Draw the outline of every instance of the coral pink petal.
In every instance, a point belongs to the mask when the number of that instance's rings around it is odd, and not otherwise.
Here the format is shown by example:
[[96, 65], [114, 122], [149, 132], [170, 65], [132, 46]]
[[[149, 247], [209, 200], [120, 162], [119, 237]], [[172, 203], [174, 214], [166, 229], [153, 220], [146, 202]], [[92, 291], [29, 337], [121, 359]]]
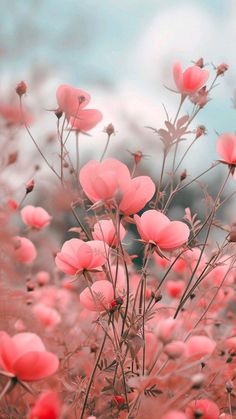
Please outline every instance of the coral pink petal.
[[61, 404], [57, 394], [51, 391], [46, 392], [40, 395], [30, 413], [29, 419], [58, 419], [60, 415], [61, 408]]
[[100, 200], [106, 200], [111, 199], [114, 195], [117, 189], [118, 184], [117, 181], [117, 176], [115, 172], [113, 171], [106, 171], [105, 173], [101, 173], [94, 179], [93, 180], [93, 187]]
[[90, 160], [86, 165], [81, 168], [79, 176], [79, 180], [84, 192], [91, 201], [95, 202], [101, 199], [100, 198], [94, 188], [93, 180], [96, 179], [97, 174], [100, 166], [99, 162], [98, 162], [94, 160]]
[[183, 87], [185, 92], [188, 93], [192, 93], [198, 91], [206, 82], [209, 76], [209, 72], [206, 70], [204, 70], [197, 66], [192, 66], [185, 70], [183, 74]]
[[130, 215], [140, 211], [150, 200], [153, 196], [155, 192], [155, 185], [151, 178], [147, 176], [140, 176], [131, 180], [131, 181], [128, 187], [124, 192], [122, 199], [119, 206], [121, 212], [127, 215]]
[[173, 75], [176, 86], [180, 92], [182, 91], [183, 87], [183, 74], [181, 64], [178, 62], [176, 62], [173, 66]]
[[90, 263], [91, 268], [95, 268], [104, 265], [106, 262], [109, 255], [109, 246], [105, 243], [99, 240], [94, 240], [89, 242], [88, 242], [92, 252], [92, 259]]
[[216, 147], [217, 151], [220, 156], [222, 160], [230, 164], [236, 164], [236, 135], [228, 133], [225, 133], [220, 136], [219, 136]]
[[73, 129], [86, 132], [92, 129], [101, 121], [103, 117], [102, 113], [98, 110], [94, 109], [88, 109], [84, 110], [81, 110], [79, 113], [77, 118], [73, 118], [73, 116], [70, 120], [70, 124]]
[[148, 210], [147, 212], [146, 210], [138, 220], [138, 216], [134, 216], [135, 221], [138, 222], [137, 227], [137, 228], [142, 239], [146, 241], [153, 241], [157, 243], [162, 230], [167, 227], [170, 223], [169, 219], [162, 213], [158, 211], [154, 210]]
[[91, 290], [88, 286], [80, 295], [80, 301], [83, 306], [89, 310], [94, 311], [103, 311], [109, 308], [110, 303], [113, 301], [114, 297], [114, 293], [112, 284], [109, 281], [105, 280], [99, 280], [94, 283], [91, 287]]
[[188, 227], [185, 223], [178, 221], [171, 221], [160, 233], [157, 243], [160, 248], [165, 249], [174, 249], [182, 245], [188, 241], [188, 236], [189, 238], [190, 231]]
[[14, 374], [20, 379], [24, 381], [33, 381], [42, 379], [47, 377], [53, 374], [57, 371], [59, 364], [58, 358], [54, 354], [45, 351], [41, 352], [35, 351], [25, 353], [25, 354], [15, 360], [13, 364]]
[[0, 367], [9, 372], [12, 372], [12, 367], [13, 361], [16, 355], [17, 349], [12, 339], [6, 332], [2, 331], [0, 333]]
[[37, 335], [33, 333], [26, 332], [24, 333], [20, 333], [13, 336], [12, 339], [13, 343], [15, 344], [17, 349], [16, 354], [17, 358], [21, 356], [30, 351], [45, 351], [45, 347], [41, 339]]
[[216, 343], [212, 340], [206, 336], [191, 336], [186, 343], [186, 355], [189, 356], [197, 355], [204, 356], [212, 353], [216, 347]]

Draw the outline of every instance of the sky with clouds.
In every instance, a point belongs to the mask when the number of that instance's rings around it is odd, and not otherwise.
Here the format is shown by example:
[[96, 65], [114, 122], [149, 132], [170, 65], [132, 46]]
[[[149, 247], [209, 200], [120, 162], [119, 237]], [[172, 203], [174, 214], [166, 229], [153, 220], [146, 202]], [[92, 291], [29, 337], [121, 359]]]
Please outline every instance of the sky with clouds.
[[[0, 29], [0, 47], [2, 75], [7, 74], [16, 79], [25, 79], [29, 72], [36, 68], [42, 72], [49, 71], [51, 78], [97, 92], [97, 102], [104, 110], [105, 122], [115, 121], [122, 133], [122, 119], [131, 117], [142, 126], [160, 124], [163, 117], [162, 102], [171, 110], [176, 108], [177, 99], [165, 89], [164, 85], [171, 86], [172, 80], [171, 68], [174, 61], [179, 60], [187, 67], [193, 60], [203, 56], [212, 70], [212, 63], [228, 62], [230, 70], [213, 94], [214, 98], [209, 104], [199, 122], [210, 127], [209, 134], [210, 138], [215, 136], [215, 131], [235, 130], [235, 111], [232, 106], [232, 100], [236, 83], [236, 57], [235, 52], [236, 30], [236, 0], [73, 0], [23, 0], [1, 0], [2, 17]], [[214, 144], [212, 139], [209, 148], [214, 158]], [[205, 150], [199, 146], [199, 153], [204, 155]], [[52, 82], [52, 87], [47, 92], [51, 94], [55, 88]], [[133, 133], [130, 140], [135, 141]]]

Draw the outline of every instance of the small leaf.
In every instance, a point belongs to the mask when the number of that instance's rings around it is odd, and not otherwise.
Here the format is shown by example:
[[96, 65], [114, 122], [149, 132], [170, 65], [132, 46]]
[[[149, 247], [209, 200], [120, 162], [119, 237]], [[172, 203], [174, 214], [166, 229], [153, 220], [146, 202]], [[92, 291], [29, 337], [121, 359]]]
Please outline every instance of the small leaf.
[[177, 124], [176, 123], [177, 128], [180, 128], [188, 122], [189, 118], [189, 117], [190, 116], [186, 115], [178, 119]]

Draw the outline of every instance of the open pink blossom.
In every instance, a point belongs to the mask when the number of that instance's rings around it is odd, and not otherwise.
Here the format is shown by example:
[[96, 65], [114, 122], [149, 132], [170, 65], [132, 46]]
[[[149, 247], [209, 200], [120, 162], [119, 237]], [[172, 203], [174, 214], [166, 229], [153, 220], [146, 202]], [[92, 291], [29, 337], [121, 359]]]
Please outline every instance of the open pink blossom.
[[[100, 240], [105, 242], [110, 246], [115, 248], [118, 244], [118, 240], [116, 230], [114, 224], [111, 220], [99, 220], [94, 226], [94, 230], [92, 234], [95, 241], [96, 240]], [[126, 231], [122, 224], [120, 224], [119, 229], [120, 240], [122, 241], [126, 233]]]
[[57, 356], [50, 352], [47, 352], [43, 343], [39, 337], [33, 333], [20, 333], [10, 337], [6, 332], [2, 331], [0, 333], [0, 368], [20, 380], [25, 381], [36, 381], [47, 377], [53, 374], [57, 371], [59, 363]]
[[167, 317], [169, 318], [159, 320], [155, 331], [157, 336], [159, 340], [163, 342], [163, 344], [166, 344], [170, 342], [175, 338], [178, 333], [180, 329], [181, 324], [179, 320], [172, 317]]
[[3, 118], [7, 124], [12, 125], [23, 125], [25, 121], [26, 125], [30, 125], [33, 121], [33, 119], [29, 112], [24, 109], [23, 108], [23, 113], [21, 112], [19, 104], [1, 103], [0, 104], [0, 118]]
[[46, 305], [42, 303], [35, 304], [32, 310], [35, 316], [40, 323], [48, 329], [52, 329], [61, 322], [61, 317], [57, 310]]
[[183, 72], [181, 64], [177, 61], [173, 66], [173, 75], [176, 86], [179, 92], [184, 95], [188, 95], [197, 92], [200, 88], [204, 86], [207, 81], [209, 76], [209, 72], [195, 65], [188, 68]]
[[181, 246], [188, 241], [190, 231], [188, 227], [185, 223], [178, 221], [170, 221], [167, 216], [160, 212], [156, 210], [149, 210], [144, 212], [141, 217], [134, 215], [134, 219], [136, 223], [139, 234], [143, 241], [152, 243], [156, 245], [161, 249], [166, 250], [170, 250], [175, 249]]
[[109, 249], [105, 242], [96, 240], [85, 242], [77, 238], [66, 241], [63, 245], [61, 251], [57, 253], [55, 260], [57, 267], [63, 272], [69, 275], [75, 275], [85, 270], [92, 270], [101, 268], [106, 262]]
[[46, 392], [41, 394], [37, 400], [34, 406], [31, 410], [28, 419], [58, 419], [60, 415], [61, 411], [61, 403], [56, 393], [52, 391], [48, 391]]
[[155, 191], [155, 185], [149, 176], [139, 176], [132, 179], [129, 170], [126, 165], [118, 160], [110, 158], [100, 162], [93, 160], [90, 161], [81, 169], [79, 178], [82, 188], [89, 199], [93, 202], [111, 202], [113, 199], [119, 207], [120, 212], [126, 215], [131, 215], [141, 210], [153, 196]]
[[36, 258], [37, 254], [36, 248], [35, 247], [33, 243], [28, 239], [24, 237], [16, 236], [14, 238], [14, 253], [16, 260], [22, 263], [31, 263]]
[[114, 299], [114, 292], [112, 284], [107, 280], [100, 280], [93, 283], [91, 287], [87, 287], [80, 295], [80, 301], [83, 306], [89, 310], [94, 311], [103, 311], [107, 310], [111, 308], [111, 304]]
[[216, 403], [208, 399], [199, 399], [191, 402], [187, 407], [185, 412], [186, 414], [188, 419], [195, 419], [197, 414], [202, 419], [219, 419], [220, 411]]
[[23, 222], [27, 225], [32, 228], [39, 229], [41, 229], [45, 227], [50, 224], [51, 218], [51, 217], [46, 210], [41, 207], [35, 207], [30, 205], [26, 205], [21, 211], [21, 215]]
[[225, 133], [221, 135], [220, 135], [218, 139], [216, 147], [218, 154], [219, 154], [222, 161], [230, 165], [236, 165], [236, 135], [231, 133]]
[[186, 355], [189, 356], [193, 356], [197, 355], [201, 357], [206, 355], [210, 355], [214, 350], [216, 346], [216, 342], [206, 336], [196, 335], [198, 336], [193, 336], [188, 339], [186, 343]]
[[103, 115], [99, 110], [95, 109], [84, 109], [90, 101], [90, 95], [86, 92], [80, 89], [75, 88], [71, 86], [63, 84], [59, 86], [56, 93], [59, 110], [58, 111], [64, 112], [67, 119], [70, 124], [72, 130], [86, 132], [90, 130], [96, 126], [102, 119]]

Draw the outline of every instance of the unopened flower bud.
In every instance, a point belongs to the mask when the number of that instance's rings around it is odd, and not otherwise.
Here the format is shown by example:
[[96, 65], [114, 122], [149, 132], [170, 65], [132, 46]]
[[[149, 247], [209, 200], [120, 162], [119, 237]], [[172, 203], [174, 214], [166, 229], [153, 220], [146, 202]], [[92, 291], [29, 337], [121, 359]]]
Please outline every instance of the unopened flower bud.
[[231, 228], [228, 239], [229, 242], [236, 242], [236, 222], [234, 222], [231, 227]]
[[16, 92], [19, 96], [20, 97], [25, 94], [27, 90], [27, 86], [25, 82], [23, 81], [21, 81], [21, 82], [17, 84], [16, 88]]
[[221, 64], [220, 65], [216, 67], [216, 72], [217, 76], [220, 76], [221, 75], [222, 77], [227, 70], [228, 70], [229, 66], [228, 64], [223, 63]]
[[186, 168], [180, 175], [180, 181], [181, 181], [185, 180], [187, 176], [187, 173]]
[[62, 117], [63, 113], [60, 109], [58, 109], [54, 112], [55, 114], [55, 116], [59, 119]]
[[79, 100], [79, 104], [81, 104], [87, 99], [82, 95], [78, 97]]
[[162, 298], [162, 294], [161, 296], [160, 292], [155, 292], [153, 291], [151, 295], [152, 299], [156, 300], [155, 301], [155, 303], [159, 302]]
[[195, 135], [196, 133], [196, 138], [198, 138], [202, 136], [202, 135], [206, 135], [206, 129], [204, 125], [200, 125], [196, 128]]
[[202, 57], [198, 59], [194, 64], [199, 67], [202, 68], [204, 67], [204, 61]]
[[114, 396], [114, 398], [118, 405], [123, 405], [125, 402], [125, 398], [122, 396], [116, 395], [118, 396]]
[[106, 132], [109, 137], [113, 134], [115, 134], [115, 129], [112, 123], [111, 123], [106, 127], [104, 128], [104, 132]]
[[31, 181], [27, 182], [25, 186], [26, 186], [26, 194], [27, 194], [33, 191], [35, 183], [33, 179]]
[[192, 376], [192, 388], [196, 389], [200, 389], [204, 383], [205, 379], [205, 378], [204, 374], [198, 373], [200, 374], [196, 374]]
[[141, 160], [143, 156], [143, 155], [142, 151], [139, 150], [137, 151], [134, 153], [133, 153], [135, 164], [138, 164]]

